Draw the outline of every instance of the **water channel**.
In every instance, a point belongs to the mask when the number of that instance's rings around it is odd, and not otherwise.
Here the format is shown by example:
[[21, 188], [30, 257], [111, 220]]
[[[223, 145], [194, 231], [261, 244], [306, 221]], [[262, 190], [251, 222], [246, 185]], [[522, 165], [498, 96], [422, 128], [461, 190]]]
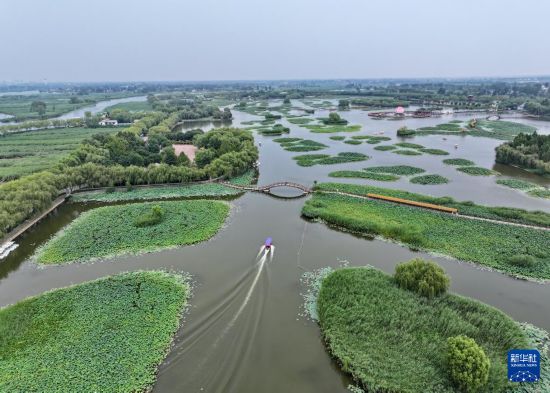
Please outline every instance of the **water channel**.
[[[411, 251], [407, 248], [381, 240], [367, 240], [333, 230], [322, 224], [309, 222], [299, 216], [304, 199], [283, 200], [259, 194], [250, 193], [231, 201], [231, 214], [224, 228], [211, 240], [198, 245], [137, 256], [129, 256], [88, 264], [46, 267], [38, 267], [29, 260], [35, 249], [84, 210], [99, 206], [95, 204], [66, 204], [20, 241], [20, 247], [0, 263], [0, 307], [53, 288], [61, 287], [124, 271], [158, 269], [190, 273], [193, 281], [193, 295], [173, 347], [160, 368], [154, 392], [345, 392], [349, 381], [327, 354], [316, 324], [303, 316], [301, 294], [306, 290], [300, 280], [304, 272], [327, 266], [361, 266], [369, 264], [392, 274], [397, 263], [416, 257], [430, 258], [440, 263], [452, 278], [452, 291], [483, 301], [502, 310], [518, 321], [526, 321], [550, 330], [550, 286], [514, 279], [500, 273], [484, 270], [467, 263]], [[330, 134], [314, 134], [283, 119], [281, 123], [292, 128], [290, 135], [320, 141], [330, 146], [325, 152], [358, 151], [373, 157], [369, 161], [330, 166], [298, 167], [291, 157], [297, 154], [285, 151], [269, 137], [256, 136], [256, 143], [261, 142], [259, 185], [284, 180], [310, 185], [315, 181], [329, 181], [328, 172], [341, 169], [359, 169], [373, 165], [404, 164], [417, 166], [449, 178], [450, 184], [435, 186], [413, 185], [405, 178], [393, 183], [368, 183], [439, 196], [450, 195], [459, 200], [471, 200], [479, 203], [537, 209], [550, 212], [550, 201], [531, 197], [525, 194], [496, 184], [494, 177], [472, 177], [442, 163], [443, 158], [458, 157], [470, 159], [480, 166], [493, 168], [495, 149], [502, 141], [468, 136], [426, 136], [413, 138], [412, 142], [449, 151], [451, 156], [405, 156], [374, 150], [375, 145], [364, 144], [353, 146], [329, 139]], [[353, 124], [362, 124], [364, 129], [351, 135], [383, 132], [394, 139], [383, 144], [396, 143], [395, 130], [403, 125], [413, 128], [437, 124], [465, 116], [442, 119], [373, 120], [363, 111], [353, 110], [341, 114]], [[268, 235], [273, 238], [276, 249], [273, 259], [267, 261], [260, 272], [256, 257], [260, 246]], [[549, 181], [520, 170], [494, 167], [507, 176], [526, 179], [548, 186]], [[258, 117], [234, 111], [234, 126]], [[241, 314], [235, 319], [254, 283], [253, 291]], [[315, 116], [325, 116], [324, 111], [317, 111]]]

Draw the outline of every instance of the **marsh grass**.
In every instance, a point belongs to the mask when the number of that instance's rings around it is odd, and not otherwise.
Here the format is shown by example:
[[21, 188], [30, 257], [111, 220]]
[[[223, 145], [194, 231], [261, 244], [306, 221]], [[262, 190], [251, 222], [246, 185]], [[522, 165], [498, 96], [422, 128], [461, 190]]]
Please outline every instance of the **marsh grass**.
[[362, 185], [335, 183], [319, 183], [315, 188], [321, 191], [340, 191], [361, 196], [365, 196], [369, 193], [379, 194], [433, 204], [446, 206], [458, 209], [460, 214], [496, 220], [513, 222], [517, 223], [550, 227], [550, 213], [539, 211], [530, 211], [518, 208], [478, 205], [469, 201], [457, 201], [452, 198], [447, 196], [441, 197], [436, 197], [399, 190], [372, 186], [368, 185]]
[[[476, 220], [453, 216], [449, 214], [376, 200], [366, 200], [343, 195], [316, 193], [303, 207], [302, 214], [308, 218], [322, 220], [332, 225], [367, 236], [380, 236], [403, 243], [414, 249], [419, 249], [438, 253], [466, 261], [476, 263], [517, 276], [546, 280], [550, 280], [550, 232], [536, 229]], [[518, 254], [529, 255], [537, 260], [533, 267], [523, 267], [513, 266], [508, 263], [509, 258]], [[340, 191], [347, 190], [341, 185], [337, 186]]]
[[474, 339], [483, 349], [491, 360], [489, 383], [479, 393], [500, 393], [515, 385], [507, 384], [506, 365], [506, 356], [509, 349], [532, 345], [523, 329], [515, 322], [499, 310], [471, 299], [449, 293], [430, 300], [398, 287], [391, 276], [372, 268], [344, 268], [328, 274], [322, 282], [317, 301], [320, 327], [330, 352], [338, 361], [344, 372], [349, 373], [369, 391], [455, 393], [456, 389], [449, 379], [445, 359], [447, 338], [458, 335], [465, 335]]

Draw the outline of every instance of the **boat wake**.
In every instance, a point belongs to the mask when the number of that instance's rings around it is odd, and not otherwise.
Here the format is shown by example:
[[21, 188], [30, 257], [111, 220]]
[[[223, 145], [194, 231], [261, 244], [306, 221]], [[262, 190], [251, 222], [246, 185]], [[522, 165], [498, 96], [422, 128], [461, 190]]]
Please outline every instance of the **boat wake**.
[[[199, 309], [209, 310], [204, 314], [199, 314], [195, 320], [184, 323], [181, 337], [175, 343], [170, 355], [159, 371], [159, 375], [170, 371], [173, 366], [177, 369], [187, 369], [186, 378], [181, 380], [181, 386], [171, 386], [171, 389], [189, 391], [230, 392], [240, 378], [246, 378], [246, 371], [241, 368], [246, 363], [245, 358], [253, 353], [259, 324], [262, 316], [269, 283], [269, 275], [264, 273], [268, 264], [273, 261], [275, 249], [273, 245], [262, 245], [252, 265], [229, 290], [218, 297], [214, 307], [206, 304], [198, 305]], [[162, 386], [163, 377], [159, 379], [153, 390], [164, 391], [168, 386]]]

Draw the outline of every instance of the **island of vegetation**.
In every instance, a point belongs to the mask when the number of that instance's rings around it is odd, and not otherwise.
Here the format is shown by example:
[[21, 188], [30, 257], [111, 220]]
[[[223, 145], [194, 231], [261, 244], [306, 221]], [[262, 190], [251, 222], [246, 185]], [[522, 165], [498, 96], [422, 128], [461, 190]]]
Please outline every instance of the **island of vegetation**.
[[331, 112], [327, 118], [321, 118], [321, 121], [326, 125], [344, 125], [348, 124], [348, 121], [342, 118], [339, 114], [335, 112]]
[[327, 154], [308, 154], [300, 155], [293, 157], [298, 165], [307, 167], [317, 165], [329, 165], [346, 163], [351, 162], [364, 161], [369, 159], [370, 157], [362, 153], [354, 152], [341, 152], [336, 155], [332, 156]]
[[107, 206], [94, 209], [84, 213], [37, 251], [36, 259], [39, 264], [54, 264], [78, 262], [86, 262], [100, 258], [107, 258], [123, 254], [134, 254], [166, 248], [197, 243], [208, 239], [215, 235], [226, 219], [229, 209], [227, 203], [216, 201], [193, 200], [189, 201], [169, 201]]
[[444, 159], [443, 162], [444, 163], [448, 165], [457, 166], [473, 166], [476, 164], [472, 161], [467, 159], [459, 158], [450, 158], [448, 159]]
[[125, 273], [47, 292], [41, 295], [29, 298], [0, 310], [0, 392], [59, 392], [74, 391], [131, 392], [146, 391], [151, 388], [156, 378], [156, 370], [169, 349], [173, 336], [176, 332], [189, 295], [188, 285], [183, 276], [155, 271]]
[[[457, 393], [535, 392], [537, 387], [530, 388], [507, 382], [506, 370], [507, 351], [514, 348], [532, 348], [541, 345], [530, 336], [547, 338], [547, 333], [530, 325], [521, 325], [497, 309], [471, 299], [446, 292], [449, 285], [449, 278], [442, 269], [434, 263], [417, 259], [398, 265], [393, 277], [373, 268], [345, 268], [330, 272], [323, 278], [317, 296], [318, 321], [327, 346], [344, 371], [350, 374], [365, 391]], [[542, 373], [550, 377], [550, 368], [545, 368]]]
[[328, 146], [322, 143], [315, 141], [306, 139], [298, 138], [276, 138], [273, 142], [279, 143], [281, 147], [288, 151], [295, 152], [301, 152], [316, 151], [324, 149], [328, 147]]
[[514, 221], [529, 224], [543, 224], [548, 227], [550, 223], [550, 213], [530, 212], [518, 209], [485, 207], [468, 202], [456, 202], [449, 198], [434, 198], [402, 191], [349, 184], [322, 183], [316, 186], [314, 196], [304, 204], [302, 211], [304, 217], [323, 221], [333, 226], [365, 236], [379, 236], [403, 243], [413, 249], [430, 251], [451, 256], [460, 260], [472, 262], [516, 276], [545, 280], [550, 280], [550, 231], [529, 227], [510, 226], [505, 222], [500, 223], [454, 216], [450, 214], [373, 199], [365, 197], [370, 193], [436, 204], [458, 208], [461, 215], [470, 215], [476, 217], [510, 221], [512, 216]]
[[437, 174], [430, 174], [426, 175], [423, 175], [414, 177], [410, 179], [410, 182], [415, 184], [428, 185], [434, 185], [445, 184], [449, 182], [449, 179]]
[[512, 141], [504, 143], [496, 148], [496, 162], [504, 164], [517, 166], [543, 175], [550, 175], [550, 135], [540, 135], [534, 133], [532, 134], [521, 134], [515, 137]]
[[451, 122], [430, 127], [422, 127], [415, 130], [404, 129], [403, 131], [398, 130], [397, 136], [431, 135], [432, 134], [451, 135], [456, 134], [491, 138], [496, 139], [509, 140], [522, 133], [526, 133], [530, 134], [536, 131], [535, 127], [515, 122], [496, 120], [483, 120], [474, 119], [464, 124], [456, 122]]
[[392, 166], [384, 166], [368, 167], [363, 169], [366, 171], [378, 173], [383, 173], [399, 175], [407, 176], [411, 175], [420, 174], [425, 172], [425, 170], [421, 168], [405, 165], [396, 165]]
[[499, 173], [498, 172], [485, 168], [481, 167], [471, 166], [458, 166], [456, 169], [459, 171], [472, 176], [487, 176], [496, 175]]
[[329, 173], [329, 177], [342, 178], [359, 178], [380, 181], [396, 181], [400, 177], [392, 174], [363, 171], [359, 171], [343, 170], [341, 171], [337, 171]]

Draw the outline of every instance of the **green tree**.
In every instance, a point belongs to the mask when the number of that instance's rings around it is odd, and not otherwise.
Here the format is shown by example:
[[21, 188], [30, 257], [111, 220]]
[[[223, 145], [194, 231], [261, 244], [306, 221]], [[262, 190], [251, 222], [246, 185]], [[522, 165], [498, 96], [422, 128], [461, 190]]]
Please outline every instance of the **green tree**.
[[340, 99], [338, 105], [339, 109], [344, 110], [350, 109], [350, 101], [346, 99], [342, 99], [341, 101]]
[[489, 375], [490, 363], [489, 359], [483, 350], [473, 339], [463, 335], [448, 338], [447, 343], [447, 351], [446, 356], [448, 371], [451, 379], [462, 393], [475, 393], [480, 391], [487, 383]]
[[164, 148], [161, 152], [161, 157], [162, 163], [164, 163], [170, 165], [176, 165], [178, 160], [173, 147], [171, 146]]
[[398, 264], [395, 271], [394, 279], [400, 287], [417, 293], [422, 296], [430, 298], [443, 294], [447, 291], [450, 283], [450, 279], [443, 269], [433, 262], [417, 258], [404, 263]]
[[41, 101], [33, 101], [31, 104], [30, 111], [32, 112], [36, 112], [41, 116], [43, 116], [46, 112], [47, 107], [45, 102]]

